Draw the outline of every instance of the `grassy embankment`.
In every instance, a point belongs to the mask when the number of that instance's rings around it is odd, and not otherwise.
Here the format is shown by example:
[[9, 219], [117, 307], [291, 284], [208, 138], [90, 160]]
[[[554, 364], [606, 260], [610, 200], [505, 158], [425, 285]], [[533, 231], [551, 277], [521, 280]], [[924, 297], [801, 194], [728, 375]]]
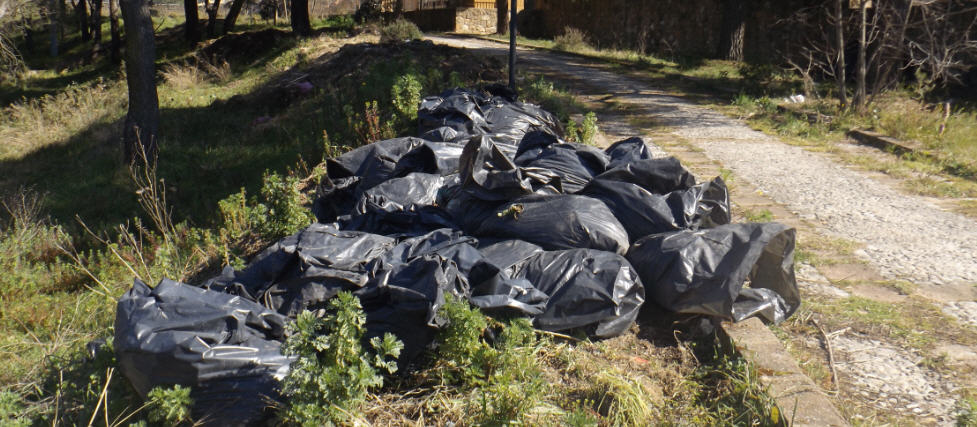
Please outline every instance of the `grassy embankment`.
[[[162, 390], [146, 403], [134, 395], [109, 352], [85, 353], [87, 342], [112, 337], [115, 301], [136, 276], [151, 284], [165, 277], [196, 283], [227, 265], [240, 266], [261, 247], [311, 221], [306, 207], [311, 183], [322, 170], [315, 167], [323, 158], [379, 138], [410, 133], [414, 125], [410, 110], [420, 96], [450, 87], [476, 85], [501, 78], [500, 64], [457, 51], [414, 44], [387, 47], [384, 56], [348, 54], [342, 61], [328, 62], [341, 45], [377, 41], [372, 35], [348, 36], [349, 20], [321, 21], [317, 37], [301, 40], [262, 25], [241, 25], [243, 31], [191, 50], [183, 45], [175, 18], [165, 17], [158, 22], [161, 134], [158, 167], [129, 168], [120, 163], [119, 128], [126, 107], [124, 78], [119, 67], [102, 58], [87, 61], [87, 48], [69, 32], [58, 60], [28, 54], [31, 74], [17, 85], [0, 88], [4, 104], [0, 124], [0, 191], [4, 204], [0, 232], [0, 355], [0, 424], [122, 424], [139, 420], [163, 423], [185, 422], [185, 395], [179, 390]], [[677, 340], [668, 316], [650, 311], [629, 335], [600, 343], [578, 342], [525, 331], [524, 325], [497, 321], [453, 305], [459, 330], [446, 331], [441, 339], [457, 347], [411, 375], [387, 379], [387, 386], [360, 398], [350, 418], [382, 424], [412, 420], [497, 423], [510, 420], [577, 425], [667, 423], [733, 424], [751, 420], [771, 424], [772, 406], [759, 385], [756, 372], [738, 358], [718, 354], [709, 336]], [[533, 80], [522, 91], [563, 117], [581, 112], [570, 96], [542, 80]], [[510, 330], [512, 339], [489, 345], [480, 337], [487, 327]], [[311, 93], [291, 84], [302, 79], [316, 84]], [[476, 363], [482, 370], [458, 369]]]

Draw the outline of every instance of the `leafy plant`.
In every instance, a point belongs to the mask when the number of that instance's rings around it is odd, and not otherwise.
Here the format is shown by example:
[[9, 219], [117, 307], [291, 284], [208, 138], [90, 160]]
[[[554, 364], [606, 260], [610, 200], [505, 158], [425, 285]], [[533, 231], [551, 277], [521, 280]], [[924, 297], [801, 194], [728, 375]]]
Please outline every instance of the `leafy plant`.
[[[477, 397], [470, 402], [476, 412], [475, 423], [499, 425], [520, 419], [537, 404], [545, 389], [541, 371], [536, 359], [539, 343], [530, 322], [522, 317], [501, 324], [486, 317], [479, 311], [470, 307], [466, 301], [449, 297], [447, 302], [442, 306], [441, 313], [449, 322], [439, 333], [439, 373], [444, 381], [472, 389]], [[493, 335], [488, 326], [495, 322], [495, 327], [502, 328], [493, 346], [488, 343], [485, 336]]]
[[585, 144], [594, 145], [596, 144], [596, 136], [598, 132], [597, 119], [595, 112], [588, 112], [584, 117], [581, 127], [581, 142]]
[[350, 411], [355, 410], [363, 401], [367, 390], [383, 386], [383, 373], [394, 373], [397, 369], [396, 360], [404, 345], [389, 332], [381, 338], [375, 337], [370, 340], [371, 350], [365, 350], [362, 344], [366, 318], [358, 298], [347, 292], [342, 292], [329, 302], [329, 313], [322, 319], [307, 311], [300, 313], [294, 322], [289, 325], [290, 335], [283, 347], [283, 354], [298, 355], [283, 383], [283, 392], [289, 399], [288, 406], [280, 413], [284, 421], [307, 425], [317, 425], [342, 422], [348, 419]]
[[191, 421], [191, 414], [190, 409], [194, 403], [190, 396], [191, 388], [175, 385], [171, 388], [157, 387], [151, 390], [147, 397], [147, 419], [152, 422], [158, 423], [164, 425], [178, 425], [178, 424]]
[[413, 74], [408, 73], [398, 77], [391, 89], [391, 99], [393, 105], [403, 121], [408, 122], [412, 122], [417, 119], [417, 109], [421, 101], [421, 93], [423, 89], [422, 85], [419, 79]]
[[299, 178], [294, 176], [282, 176], [275, 173], [266, 172], [263, 178], [263, 184], [260, 192], [263, 204], [267, 209], [265, 219], [260, 228], [264, 237], [273, 238], [284, 236], [295, 232], [301, 228], [310, 224], [312, 218], [308, 209], [303, 206], [302, 201], [303, 197], [299, 190]]
[[380, 43], [400, 42], [414, 40], [419, 40], [423, 38], [423, 32], [413, 22], [400, 18], [380, 28]]
[[375, 101], [365, 102], [362, 114], [354, 112], [353, 108], [348, 105], [344, 106], [344, 112], [346, 113], [348, 128], [355, 132], [358, 137], [360, 144], [367, 144], [386, 139], [393, 138], [395, 134], [393, 124], [389, 121], [383, 121], [378, 103], [375, 99]]

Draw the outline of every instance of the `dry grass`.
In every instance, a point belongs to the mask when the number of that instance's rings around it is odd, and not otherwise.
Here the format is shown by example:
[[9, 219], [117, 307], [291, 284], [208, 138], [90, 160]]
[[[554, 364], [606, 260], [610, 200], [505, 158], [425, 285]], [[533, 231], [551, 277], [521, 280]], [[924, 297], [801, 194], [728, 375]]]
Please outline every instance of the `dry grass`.
[[54, 95], [47, 95], [38, 99], [15, 103], [0, 110], [0, 155], [0, 161], [20, 159], [41, 148], [64, 142], [73, 136], [99, 123], [110, 123], [120, 118], [126, 104], [125, 86], [118, 82], [99, 82], [89, 86], [70, 86], [61, 93]]

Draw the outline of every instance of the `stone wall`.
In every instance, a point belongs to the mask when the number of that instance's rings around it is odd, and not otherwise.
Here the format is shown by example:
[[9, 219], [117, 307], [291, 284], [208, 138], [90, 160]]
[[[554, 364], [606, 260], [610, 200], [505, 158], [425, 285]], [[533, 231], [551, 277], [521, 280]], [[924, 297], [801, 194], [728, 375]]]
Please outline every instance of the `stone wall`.
[[457, 8], [455, 11], [455, 32], [466, 34], [491, 34], [496, 32], [498, 20], [497, 9], [493, 8]]
[[419, 10], [405, 13], [405, 17], [416, 24], [423, 31], [437, 31], [454, 32], [468, 34], [490, 34], [496, 32], [497, 24], [497, 10], [493, 8], [454, 8], [450, 9]]

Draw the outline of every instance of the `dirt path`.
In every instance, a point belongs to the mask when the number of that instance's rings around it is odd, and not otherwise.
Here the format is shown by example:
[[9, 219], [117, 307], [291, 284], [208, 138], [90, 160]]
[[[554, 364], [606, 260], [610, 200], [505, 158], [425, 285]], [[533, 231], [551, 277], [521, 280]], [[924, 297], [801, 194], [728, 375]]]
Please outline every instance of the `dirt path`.
[[[890, 181], [841, 164], [831, 155], [812, 152], [753, 130], [741, 122], [655, 88], [635, 76], [623, 74], [581, 58], [544, 51], [521, 49], [518, 57], [524, 71], [540, 73], [551, 79], [569, 83], [583, 98], [610, 107], [598, 110], [601, 129], [614, 136], [649, 136], [666, 152], [707, 170], [730, 169], [742, 198], [732, 200], [739, 206], [770, 206], [777, 220], [797, 227], [802, 231], [854, 243], [856, 263], [845, 268], [825, 267], [823, 272], [804, 264], [798, 268], [806, 294], [825, 301], [838, 301], [856, 295], [888, 304], [900, 304], [908, 297], [919, 297], [939, 307], [951, 323], [955, 318], [962, 329], [977, 325], [977, 221], [945, 210], [925, 197], [908, 195], [892, 187]], [[977, 353], [973, 347], [954, 342], [937, 342], [932, 352], [895, 343], [882, 333], [863, 337], [857, 332], [831, 335], [839, 375], [848, 391], [842, 394], [843, 401], [852, 399], [875, 413], [891, 413], [928, 424], [952, 423], [959, 389], [948, 377], [976, 371]], [[431, 37], [435, 42], [484, 51], [489, 54], [505, 54], [504, 45], [483, 40]], [[877, 285], [893, 280], [910, 283], [908, 296]], [[872, 276], [872, 286], [847, 285], [839, 290], [839, 280]], [[933, 357], [951, 361], [936, 369], [916, 366], [920, 361]], [[845, 412], [856, 420], [863, 411]]]

